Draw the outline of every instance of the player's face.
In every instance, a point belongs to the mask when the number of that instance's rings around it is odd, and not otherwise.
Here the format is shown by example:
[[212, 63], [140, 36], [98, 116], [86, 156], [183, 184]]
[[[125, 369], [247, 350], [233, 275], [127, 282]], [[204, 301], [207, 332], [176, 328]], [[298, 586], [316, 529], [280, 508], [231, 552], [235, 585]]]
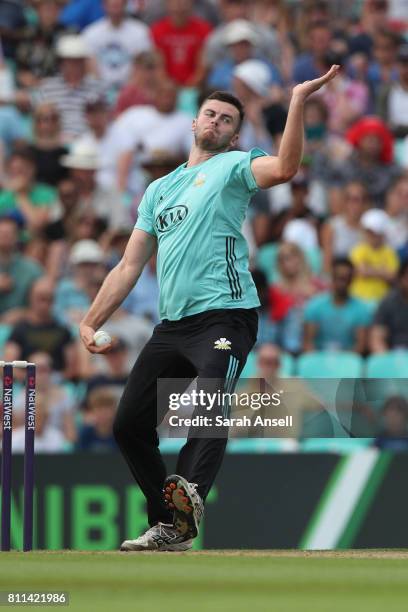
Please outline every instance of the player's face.
[[193, 130], [196, 144], [200, 149], [208, 151], [224, 151], [234, 146], [238, 139], [239, 113], [236, 107], [228, 103], [215, 100], [209, 100], [204, 103], [199, 112], [198, 116], [193, 122]]

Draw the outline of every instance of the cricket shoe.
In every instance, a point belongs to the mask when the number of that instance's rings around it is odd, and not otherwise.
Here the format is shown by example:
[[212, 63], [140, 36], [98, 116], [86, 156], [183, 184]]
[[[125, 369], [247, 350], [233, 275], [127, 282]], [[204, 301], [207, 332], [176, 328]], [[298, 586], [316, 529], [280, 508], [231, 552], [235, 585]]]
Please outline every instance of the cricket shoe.
[[133, 540], [126, 540], [121, 544], [120, 551], [158, 551], [179, 552], [191, 549], [193, 540], [183, 535], [172, 525], [159, 523], [149, 529], [144, 534]]
[[173, 511], [173, 524], [180, 534], [190, 538], [194, 538], [198, 535], [199, 525], [204, 513], [204, 506], [203, 501], [197, 491], [197, 484], [189, 482], [179, 475], [171, 475], [166, 478], [163, 489], [166, 506]]

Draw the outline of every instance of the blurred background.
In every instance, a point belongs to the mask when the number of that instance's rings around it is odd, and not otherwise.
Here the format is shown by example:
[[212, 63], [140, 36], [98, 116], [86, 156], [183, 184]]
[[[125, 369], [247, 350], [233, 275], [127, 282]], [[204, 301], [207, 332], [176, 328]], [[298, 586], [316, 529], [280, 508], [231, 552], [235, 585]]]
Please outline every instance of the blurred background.
[[[155, 257], [148, 264], [135, 288], [104, 328], [118, 340], [110, 354], [90, 357], [78, 340], [78, 325], [110, 269], [120, 260], [136, 219], [138, 206], [148, 183], [168, 173], [186, 160], [192, 139], [191, 122], [205, 96], [217, 89], [231, 90], [245, 103], [246, 115], [237, 148], [247, 150], [257, 146], [274, 155], [278, 151], [293, 85], [322, 75], [333, 63], [341, 65], [340, 75], [307, 101], [305, 108], [305, 148], [301, 168], [291, 182], [255, 194], [243, 229], [249, 244], [251, 268], [261, 301], [259, 338], [241, 377], [262, 378], [274, 385], [289, 377], [337, 379], [317, 396], [331, 403], [342, 378], [355, 379], [351, 398], [354, 437], [338, 431], [299, 399], [298, 408], [306, 413], [298, 428], [275, 439], [251, 437], [230, 440], [228, 456], [209, 504], [202, 545], [213, 547], [327, 547], [408, 545], [404, 523], [408, 502], [401, 493], [408, 439], [408, 7], [406, 0], [111, 0], [0, 0], [0, 343], [2, 360], [25, 359], [37, 362], [38, 422], [35, 451], [50, 455], [38, 458], [38, 509], [46, 522], [38, 524], [38, 545], [49, 548], [76, 547], [115, 548], [123, 537], [145, 525], [143, 500], [117, 454], [111, 430], [117, 402], [132, 365], [158, 321]], [[238, 515], [229, 528], [230, 510], [237, 507], [237, 474], [255, 478], [264, 492], [253, 523], [238, 541], [236, 529], [245, 520]], [[24, 397], [22, 380], [16, 382], [13, 450], [22, 453]], [[162, 447], [172, 461], [183, 440], [162, 439]], [[14, 520], [19, 521], [19, 494], [16, 489]]]

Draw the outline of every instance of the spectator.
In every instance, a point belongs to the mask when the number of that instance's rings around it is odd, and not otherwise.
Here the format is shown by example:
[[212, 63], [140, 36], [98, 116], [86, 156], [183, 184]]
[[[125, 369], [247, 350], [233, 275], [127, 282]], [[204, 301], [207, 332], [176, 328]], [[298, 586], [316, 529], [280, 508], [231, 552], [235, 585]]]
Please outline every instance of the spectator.
[[331, 197], [335, 200], [340, 197], [339, 189], [348, 182], [357, 180], [362, 182], [368, 191], [371, 202], [377, 207], [383, 208], [386, 191], [394, 180], [401, 172], [400, 168], [393, 162], [393, 141], [391, 133], [385, 124], [378, 117], [364, 117], [355, 123], [348, 131], [346, 135], [347, 139], [354, 147], [354, 151], [344, 162], [332, 166], [332, 173], [330, 179], [332, 184], [331, 191]]
[[148, 27], [139, 20], [126, 17], [126, 0], [104, 0], [104, 8], [107, 16], [98, 20], [84, 29], [82, 35], [90, 52], [95, 73], [102, 79], [104, 86], [116, 94], [122, 85], [127, 81], [130, 72], [132, 59], [139, 53], [150, 49], [152, 44]]
[[163, 78], [163, 67], [159, 55], [154, 51], [145, 51], [137, 55], [133, 60], [131, 69], [128, 81], [119, 92], [115, 110], [115, 116], [119, 115], [126, 110], [131, 107], [139, 105], [152, 105], [157, 95], [157, 90], [160, 78]]
[[317, 78], [323, 74], [326, 70], [326, 56], [330, 49], [332, 38], [332, 31], [328, 23], [324, 21], [318, 21], [311, 25], [308, 32], [308, 51], [300, 55], [295, 59], [293, 71], [293, 82], [298, 83]]
[[360, 18], [356, 25], [356, 30], [349, 39], [349, 54], [362, 53], [371, 58], [373, 49], [374, 39], [381, 30], [388, 25], [388, 0], [364, 0]]
[[408, 452], [408, 432], [407, 428], [408, 420], [408, 402], [404, 397], [398, 396], [392, 396], [386, 400], [383, 408], [382, 415], [383, 426], [381, 431], [376, 439], [374, 444], [380, 449], [395, 452]]
[[108, 353], [99, 355], [94, 360], [86, 351], [81, 351], [81, 374], [87, 383], [87, 394], [97, 387], [109, 387], [119, 401], [121, 395], [125, 386], [132, 366], [134, 362], [131, 360], [128, 345], [125, 341], [120, 338], [115, 340], [111, 350]]
[[290, 223], [295, 220], [301, 220], [304, 222], [303, 229], [303, 241], [306, 235], [312, 235], [312, 242], [314, 247], [318, 246], [317, 236], [318, 218], [314, 215], [309, 206], [309, 182], [305, 169], [300, 169], [290, 182], [291, 201], [289, 206], [279, 213], [271, 218], [271, 240], [276, 241], [281, 239], [285, 232], [291, 234]]
[[408, 176], [403, 175], [396, 180], [390, 187], [387, 193], [385, 210], [389, 217], [388, 224], [387, 238], [391, 247], [398, 251], [402, 250], [408, 241]]
[[203, 59], [202, 66], [204, 78], [207, 71], [213, 67], [216, 63], [226, 58], [228, 51], [228, 43], [226, 39], [226, 32], [231, 31], [230, 26], [234, 25], [234, 30], [238, 24], [242, 32], [242, 25], [247, 28], [249, 22], [251, 26], [251, 32], [255, 34], [254, 43], [256, 37], [256, 46], [255, 55], [262, 57], [270, 63], [278, 68], [280, 67], [281, 57], [281, 48], [274, 28], [258, 20], [254, 21], [252, 13], [254, 9], [253, 3], [248, 0], [222, 0], [219, 2], [222, 21], [210, 34], [206, 40], [203, 52]]
[[374, 304], [386, 295], [395, 278], [399, 265], [396, 253], [386, 242], [388, 216], [384, 211], [372, 209], [365, 212], [361, 218], [361, 225], [365, 232], [365, 239], [350, 251], [350, 258], [355, 267], [356, 272], [351, 287], [351, 295]]
[[[56, 430], [62, 435], [66, 442], [72, 443], [76, 440], [77, 434], [75, 420], [75, 405], [72, 395], [58, 379], [58, 374], [52, 370], [52, 361], [50, 355], [44, 352], [38, 352], [30, 355], [27, 360], [36, 364], [36, 393], [45, 398], [45, 402], [49, 418], [49, 425]], [[13, 426], [24, 425], [25, 397], [25, 389], [21, 389], [16, 395], [13, 410]]]
[[146, 180], [140, 166], [157, 151], [165, 151], [180, 159], [180, 163], [186, 159], [192, 137], [191, 126], [191, 118], [188, 114], [176, 110], [177, 96], [177, 88], [173, 82], [166, 80], [159, 84], [155, 106], [130, 108], [117, 119], [114, 128], [114, 139], [121, 144], [122, 152], [118, 160], [119, 171], [118, 184], [121, 191], [128, 189], [131, 194], [142, 196], [146, 185]]
[[54, 312], [58, 319], [65, 324], [70, 326], [77, 331], [76, 328], [85, 312], [88, 308], [91, 302], [90, 294], [94, 283], [101, 284], [102, 279], [106, 276], [107, 271], [104, 254], [98, 243], [92, 240], [80, 240], [74, 244], [69, 255], [69, 262], [70, 268], [67, 274], [57, 285], [55, 297]]
[[152, 35], [156, 46], [163, 55], [165, 65], [168, 76], [181, 86], [195, 86], [198, 81], [200, 59], [204, 42], [212, 28], [210, 23], [193, 15], [193, 0], [166, 0], [167, 14], [164, 18], [154, 23], [151, 29]]
[[34, 281], [40, 277], [43, 273], [41, 268], [37, 263], [21, 254], [18, 249], [18, 241], [19, 227], [17, 221], [12, 217], [0, 216], [0, 321], [5, 324], [14, 324], [23, 313], [28, 304], [28, 297], [30, 289]]
[[61, 166], [60, 159], [62, 155], [67, 154], [68, 150], [61, 142], [61, 133], [60, 118], [58, 110], [53, 104], [43, 102], [36, 107], [33, 114], [33, 142], [30, 146], [36, 165], [36, 177], [38, 181], [55, 187], [67, 174], [66, 170]]
[[281, 79], [278, 70], [259, 53], [256, 51], [258, 38], [252, 24], [245, 20], [237, 20], [227, 25], [224, 29], [225, 44], [228, 50], [228, 55], [215, 62], [207, 79], [208, 86], [215, 89], [226, 90], [231, 91], [232, 87], [234, 70], [241, 64], [252, 59], [257, 59], [265, 64], [268, 68], [270, 72], [270, 81], [280, 85]]
[[259, 60], [247, 60], [237, 66], [234, 70], [234, 79], [233, 84], [234, 92], [240, 99], [245, 107], [245, 118], [240, 133], [239, 144], [239, 148], [243, 150], [248, 150], [256, 146], [265, 150], [271, 153], [273, 149], [273, 144], [272, 139], [267, 129], [264, 113], [264, 109], [270, 102], [269, 96], [272, 83], [271, 76], [268, 68], [264, 63]]
[[398, 79], [397, 62], [397, 54], [400, 41], [400, 37], [391, 30], [383, 28], [374, 36], [373, 59], [369, 66], [367, 75], [368, 83], [371, 88], [373, 97], [375, 99], [381, 86], [389, 84]]
[[[335, 82], [329, 83], [319, 94], [324, 101], [328, 110], [328, 126], [331, 133], [336, 134], [343, 135], [350, 125], [366, 113], [369, 107], [369, 103], [370, 93], [366, 83], [360, 80], [351, 79], [342, 68], [338, 74]], [[330, 69], [331, 64], [344, 65], [345, 58], [339, 57], [333, 53], [328, 53], [323, 61], [325, 67], [325, 71]]]
[[379, 92], [377, 109], [378, 113], [391, 129], [396, 138], [403, 138], [408, 136], [408, 44], [405, 44], [400, 47], [397, 57], [397, 62], [398, 78], [382, 87]]
[[64, 0], [33, 0], [34, 5], [38, 19], [37, 23], [28, 25], [22, 32], [20, 41], [17, 46], [15, 60], [16, 60], [17, 78], [19, 85], [24, 88], [30, 88], [37, 87], [43, 78], [54, 76], [57, 71], [58, 65], [55, 48], [59, 37], [68, 30], [58, 22]]
[[323, 270], [327, 275], [331, 271], [332, 263], [335, 258], [345, 258], [355, 246], [360, 243], [363, 237], [363, 232], [361, 226], [361, 217], [367, 207], [368, 201], [368, 194], [366, 189], [363, 184], [356, 181], [351, 181], [345, 187], [343, 193], [343, 213], [329, 217], [322, 227], [321, 235], [323, 254]]
[[[36, 419], [35, 426], [34, 447], [35, 453], [57, 453], [67, 450], [67, 442], [60, 430], [53, 426], [50, 414], [49, 399], [47, 393], [38, 393], [36, 396]], [[23, 453], [25, 448], [25, 426], [17, 427], [13, 434], [13, 442], [12, 444], [13, 452], [19, 453]]]
[[96, 452], [108, 452], [118, 449], [112, 433], [113, 421], [115, 416], [117, 404], [117, 400], [115, 396], [109, 388], [96, 388], [90, 392], [86, 402], [87, 406], [87, 416], [88, 422], [81, 427], [79, 433], [79, 438], [76, 446], [77, 450], [84, 450]]
[[22, 360], [27, 360], [29, 355], [38, 351], [45, 352], [51, 357], [54, 369], [64, 375], [64, 377], [70, 379], [76, 377], [77, 359], [77, 349], [69, 330], [54, 319], [52, 312], [54, 296], [53, 286], [47, 278], [43, 277], [34, 282], [31, 289], [29, 299], [29, 307], [24, 317], [12, 330], [4, 349], [4, 357], [5, 361]]
[[61, 162], [63, 166], [69, 169], [69, 175], [77, 185], [79, 192], [79, 200], [78, 209], [81, 214], [87, 214], [96, 217], [105, 223], [105, 227], [115, 228], [127, 224], [129, 220], [128, 212], [122, 197], [116, 189], [98, 186], [96, 179], [97, 173], [101, 166], [101, 162], [98, 156], [98, 146], [90, 140], [79, 139], [73, 145], [69, 154], [61, 158]]
[[312, 298], [306, 303], [304, 316], [305, 322], [303, 351], [328, 350], [339, 350], [352, 351], [362, 354], [366, 352], [367, 334], [367, 328], [370, 323], [370, 315], [367, 306], [356, 298], [350, 296], [350, 287], [353, 276], [353, 266], [348, 259], [336, 259], [332, 266], [332, 284], [331, 291], [322, 293]]
[[27, 147], [13, 152], [9, 158], [6, 169], [7, 173], [6, 189], [0, 193], [0, 215], [11, 214], [33, 234], [42, 230], [49, 220], [51, 207], [55, 204], [56, 196], [55, 190], [48, 185], [37, 182], [36, 177], [36, 166], [34, 154]]
[[113, 134], [114, 130], [110, 115], [109, 108], [105, 97], [99, 97], [88, 101], [85, 106], [88, 131], [75, 142], [75, 147], [80, 147], [79, 143], [84, 144], [85, 142], [87, 147], [94, 148], [98, 159], [98, 167], [95, 178], [97, 184], [100, 189], [106, 189], [110, 190], [115, 189], [117, 176], [112, 170], [112, 160], [117, 143], [115, 141]]
[[408, 350], [408, 262], [405, 262], [400, 268], [399, 273], [398, 284], [380, 303], [374, 317], [374, 324], [370, 334], [370, 349], [374, 354], [396, 349]]
[[271, 285], [269, 293], [270, 315], [276, 327], [276, 343], [285, 350], [292, 353], [299, 353], [302, 347], [303, 339], [303, 312], [306, 301], [324, 288], [323, 283], [312, 275], [303, 251], [298, 245], [289, 242], [280, 244], [277, 257], [277, 262], [279, 277], [277, 281]]
[[56, 50], [59, 61], [59, 73], [55, 76], [43, 80], [38, 91], [37, 102], [44, 100], [55, 105], [59, 110], [62, 126], [62, 139], [64, 143], [70, 143], [78, 136], [84, 133], [86, 129], [85, 106], [87, 100], [102, 95], [102, 83], [93, 77], [87, 74], [86, 61], [90, 53], [80, 35], [64, 35], [58, 41]]

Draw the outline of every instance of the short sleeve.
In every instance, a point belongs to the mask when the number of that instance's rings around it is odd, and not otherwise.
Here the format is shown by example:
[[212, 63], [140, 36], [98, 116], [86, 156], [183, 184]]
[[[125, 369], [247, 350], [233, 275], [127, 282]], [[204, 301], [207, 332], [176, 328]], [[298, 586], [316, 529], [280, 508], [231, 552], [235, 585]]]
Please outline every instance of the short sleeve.
[[154, 205], [153, 200], [153, 195], [149, 187], [145, 192], [145, 193], [139, 205], [138, 210], [138, 217], [134, 228], [140, 229], [156, 237], [156, 234], [154, 228], [154, 220], [153, 209]]
[[256, 157], [267, 156], [267, 153], [261, 149], [257, 148], [252, 148], [249, 152], [242, 155], [235, 164], [232, 169], [231, 176], [236, 176], [247, 190], [249, 194], [253, 194], [257, 192], [259, 188], [252, 173], [251, 164]]
[[358, 325], [364, 327], [371, 325], [373, 316], [371, 311], [369, 307], [364, 303], [359, 301], [358, 304], [359, 307], [358, 312], [356, 319], [357, 326]]
[[304, 321], [306, 322], [317, 323], [319, 320], [319, 307], [320, 299], [312, 298], [306, 302], [304, 312]]

